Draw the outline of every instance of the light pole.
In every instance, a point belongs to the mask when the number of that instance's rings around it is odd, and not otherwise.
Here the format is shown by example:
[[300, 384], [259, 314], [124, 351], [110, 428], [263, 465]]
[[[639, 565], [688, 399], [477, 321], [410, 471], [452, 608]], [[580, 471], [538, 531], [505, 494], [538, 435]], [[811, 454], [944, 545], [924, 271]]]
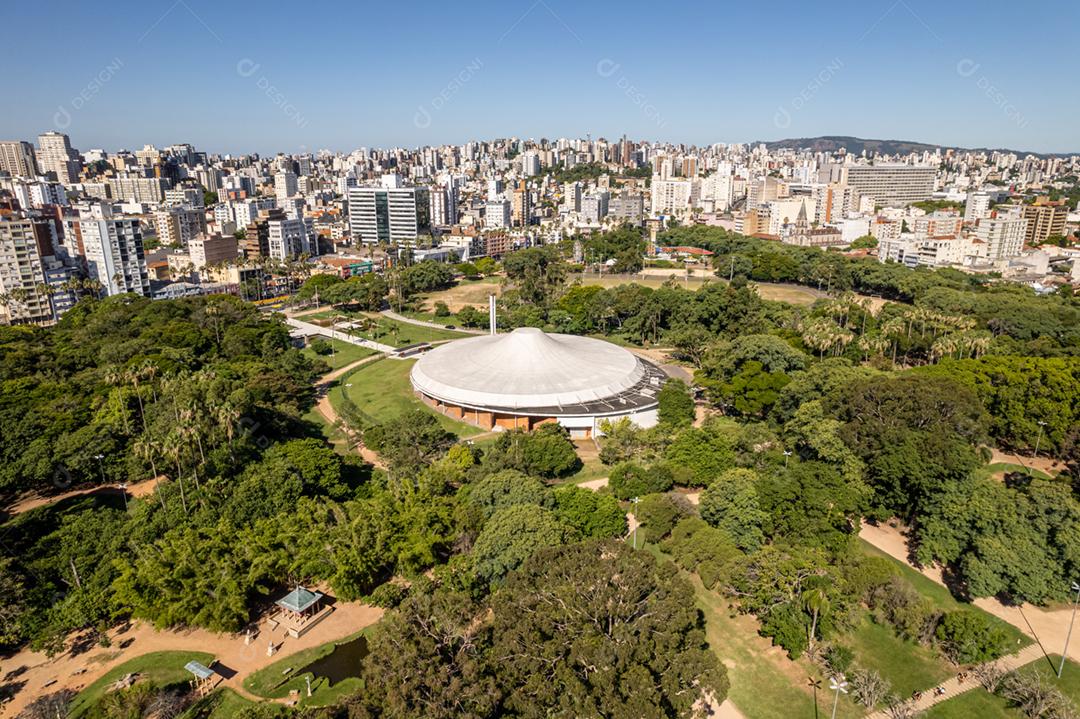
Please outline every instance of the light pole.
[[[636, 551], [636, 543], [637, 529], [639, 523], [635, 513], [634, 517], [633, 540], [633, 547]], [[635, 497], [630, 500], [636, 510], [636, 505], [641, 501], [639, 497]]]
[[1039, 430], [1035, 447], [1034, 454], [1033, 458], [1037, 458], [1040, 443], [1042, 434], [1046, 423], [1045, 421], [1038, 421]]
[[1073, 608], [1067, 633], [1065, 645], [1059, 666], [1057, 672], [1057, 678], [1061, 678], [1066, 659], [1067, 653], [1077, 609], [1077, 604], [1080, 603], [1080, 584], [1074, 581], [1071, 586], [1072, 590], [1076, 592]]
[[819, 711], [817, 697], [817, 693], [821, 686], [821, 680], [812, 677], [808, 677], [808, 686], [812, 688], [814, 700], [815, 719], [818, 719]]
[[785, 457], [785, 468], [787, 468], [788, 464], [789, 458], [792, 454], [792, 451], [788, 450], [783, 451], [783, 453]]
[[98, 461], [102, 484], [106, 483], [105, 482], [105, 476], [103, 466], [103, 461], [104, 455], [99, 453], [93, 456]]
[[830, 689], [835, 691], [834, 706], [832, 712], [832, 719], [836, 718], [838, 703], [838, 699], [841, 692], [847, 695], [847, 683], [842, 675], [830, 678]]
[[127, 483], [122, 483], [117, 485], [121, 492], [124, 504], [124, 508], [125, 514], [128, 510], [128, 506], [127, 495], [126, 491], [128, 487]]

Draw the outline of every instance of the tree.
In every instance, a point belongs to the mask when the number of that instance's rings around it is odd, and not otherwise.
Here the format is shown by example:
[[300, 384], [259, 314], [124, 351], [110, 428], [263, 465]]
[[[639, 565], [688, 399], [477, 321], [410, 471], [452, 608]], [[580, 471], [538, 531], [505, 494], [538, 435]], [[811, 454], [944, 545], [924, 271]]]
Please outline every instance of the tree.
[[718, 476], [735, 465], [734, 439], [728, 429], [713, 421], [706, 421], [701, 428], [688, 428], [679, 433], [664, 452], [664, 459], [672, 466], [683, 468], [691, 474], [694, 484], [698, 486], [707, 486]]
[[658, 408], [659, 421], [666, 426], [674, 428], [688, 425], [693, 422], [695, 415], [695, 408], [693, 399], [690, 394], [689, 389], [683, 381], [678, 379], [669, 379], [665, 383], [658, 394], [659, 410]]
[[507, 575], [540, 549], [565, 543], [572, 538], [573, 532], [548, 510], [530, 505], [513, 505], [499, 510], [488, 520], [477, 539], [473, 549], [476, 573], [480, 578], [493, 583], [500, 583]]
[[660, 564], [648, 553], [636, 552], [620, 541], [593, 541], [541, 550], [493, 597], [493, 656], [503, 669], [506, 709], [520, 717], [575, 716], [705, 716], [705, 698], [718, 705], [726, 697], [728, 682], [725, 669], [706, 645], [700, 613], [694, 604], [692, 589], [669, 564]]
[[633, 508], [635, 519], [639, 522], [644, 533], [645, 542], [657, 543], [666, 537], [672, 530], [680, 519], [686, 516], [689, 511], [668, 494], [655, 493], [644, 496]]
[[627, 530], [627, 521], [625, 513], [614, 496], [596, 492], [571, 485], [557, 487], [553, 493], [555, 501], [555, 515], [564, 524], [576, 530], [582, 538], [607, 538], [624, 536]]
[[763, 528], [769, 520], [768, 514], [761, 509], [757, 490], [758, 476], [750, 470], [741, 468], [726, 471], [701, 493], [700, 500], [700, 513], [702, 518], [711, 525], [723, 530], [746, 552], [756, 551], [764, 542]]
[[435, 592], [412, 595], [396, 610], [389, 613], [377, 626], [371, 637], [368, 654], [363, 663], [364, 688], [360, 696], [353, 700], [353, 710], [363, 712], [359, 716], [378, 716], [387, 719], [409, 719], [420, 716], [436, 719], [477, 719], [496, 716], [503, 691], [497, 673], [498, 667], [484, 658], [490, 644], [491, 627], [485, 618], [486, 610], [467, 595], [440, 590]]
[[469, 501], [480, 507], [485, 516], [489, 517], [503, 508], [518, 505], [532, 505], [549, 508], [553, 507], [554, 501], [552, 494], [542, 482], [513, 469], [507, 469], [489, 475], [469, 487], [467, 493]]
[[671, 471], [662, 465], [655, 465], [650, 469], [631, 462], [624, 462], [614, 467], [609, 474], [608, 485], [614, 495], [620, 499], [627, 500], [655, 493], [668, 491], [672, 487], [673, 481]]
[[486, 463], [493, 468], [509, 468], [516, 469], [526, 474], [550, 479], [565, 476], [578, 470], [582, 464], [565, 427], [556, 423], [549, 423], [541, 426], [531, 432], [516, 430], [500, 434], [492, 448], [486, 455]]
[[366, 429], [363, 434], [365, 444], [393, 465], [395, 471], [404, 472], [417, 469], [428, 464], [452, 446], [456, 439], [453, 434], [443, 429], [435, 416], [421, 409], [414, 409], [392, 420]]

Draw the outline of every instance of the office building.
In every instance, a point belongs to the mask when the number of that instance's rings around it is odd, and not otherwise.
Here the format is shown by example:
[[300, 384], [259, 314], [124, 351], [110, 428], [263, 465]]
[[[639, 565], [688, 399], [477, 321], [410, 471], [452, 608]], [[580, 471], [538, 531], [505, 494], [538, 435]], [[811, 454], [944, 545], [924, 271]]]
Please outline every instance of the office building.
[[350, 231], [354, 243], [375, 244], [393, 244], [399, 246], [415, 246], [419, 233], [430, 230], [430, 219], [429, 194], [426, 188], [416, 187], [356, 187], [348, 189], [348, 211]]
[[875, 204], [882, 206], [905, 206], [915, 202], [929, 200], [934, 189], [937, 173], [936, 167], [895, 164], [880, 164], [876, 165], [849, 165], [842, 168], [841, 183], [850, 186], [861, 195], [872, 198]]

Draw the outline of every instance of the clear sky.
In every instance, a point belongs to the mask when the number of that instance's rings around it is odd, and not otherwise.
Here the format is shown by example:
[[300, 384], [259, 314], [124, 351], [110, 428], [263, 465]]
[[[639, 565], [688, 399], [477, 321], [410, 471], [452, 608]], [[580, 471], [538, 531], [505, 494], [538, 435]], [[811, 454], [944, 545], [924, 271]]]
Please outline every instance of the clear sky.
[[1080, 1], [1013, 2], [998, 0], [830, 0], [826, 2], [687, 2], [571, 0], [284, 2], [226, 2], [222, 0], [63, 0], [7, 3], [0, 139], [31, 139], [48, 128], [66, 131], [78, 149], [115, 149], [188, 142], [211, 152], [271, 152], [439, 144], [494, 137], [628, 137], [692, 143], [741, 142], [829, 134], [1052, 152], [1080, 152]]

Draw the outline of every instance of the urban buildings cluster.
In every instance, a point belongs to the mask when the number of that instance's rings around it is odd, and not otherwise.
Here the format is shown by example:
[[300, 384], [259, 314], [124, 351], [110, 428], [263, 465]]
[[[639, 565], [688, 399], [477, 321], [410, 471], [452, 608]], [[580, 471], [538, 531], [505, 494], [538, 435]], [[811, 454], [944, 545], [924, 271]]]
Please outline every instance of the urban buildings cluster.
[[1080, 252], [1059, 241], [1080, 224], [1077, 208], [1050, 197], [1073, 189], [1080, 174], [1080, 157], [1044, 157], [1003, 152], [936, 150], [895, 156], [771, 148], [766, 145], [717, 144], [701, 147], [619, 139], [497, 140], [412, 149], [392, 148], [277, 156], [207, 154], [188, 144], [115, 151], [74, 149], [68, 135], [46, 131], [34, 145], [25, 140], [0, 141], [0, 320], [9, 323], [51, 323], [86, 293], [109, 295], [130, 292], [157, 298], [226, 291], [257, 299], [284, 293], [280, 267], [298, 265], [305, 271], [351, 275], [380, 270], [400, 261], [464, 261], [627, 225], [638, 227], [654, 242], [662, 229], [675, 223], [700, 223], [789, 244], [876, 254], [880, 261], [998, 273], [1046, 289], [1056, 281], [1080, 281]]

